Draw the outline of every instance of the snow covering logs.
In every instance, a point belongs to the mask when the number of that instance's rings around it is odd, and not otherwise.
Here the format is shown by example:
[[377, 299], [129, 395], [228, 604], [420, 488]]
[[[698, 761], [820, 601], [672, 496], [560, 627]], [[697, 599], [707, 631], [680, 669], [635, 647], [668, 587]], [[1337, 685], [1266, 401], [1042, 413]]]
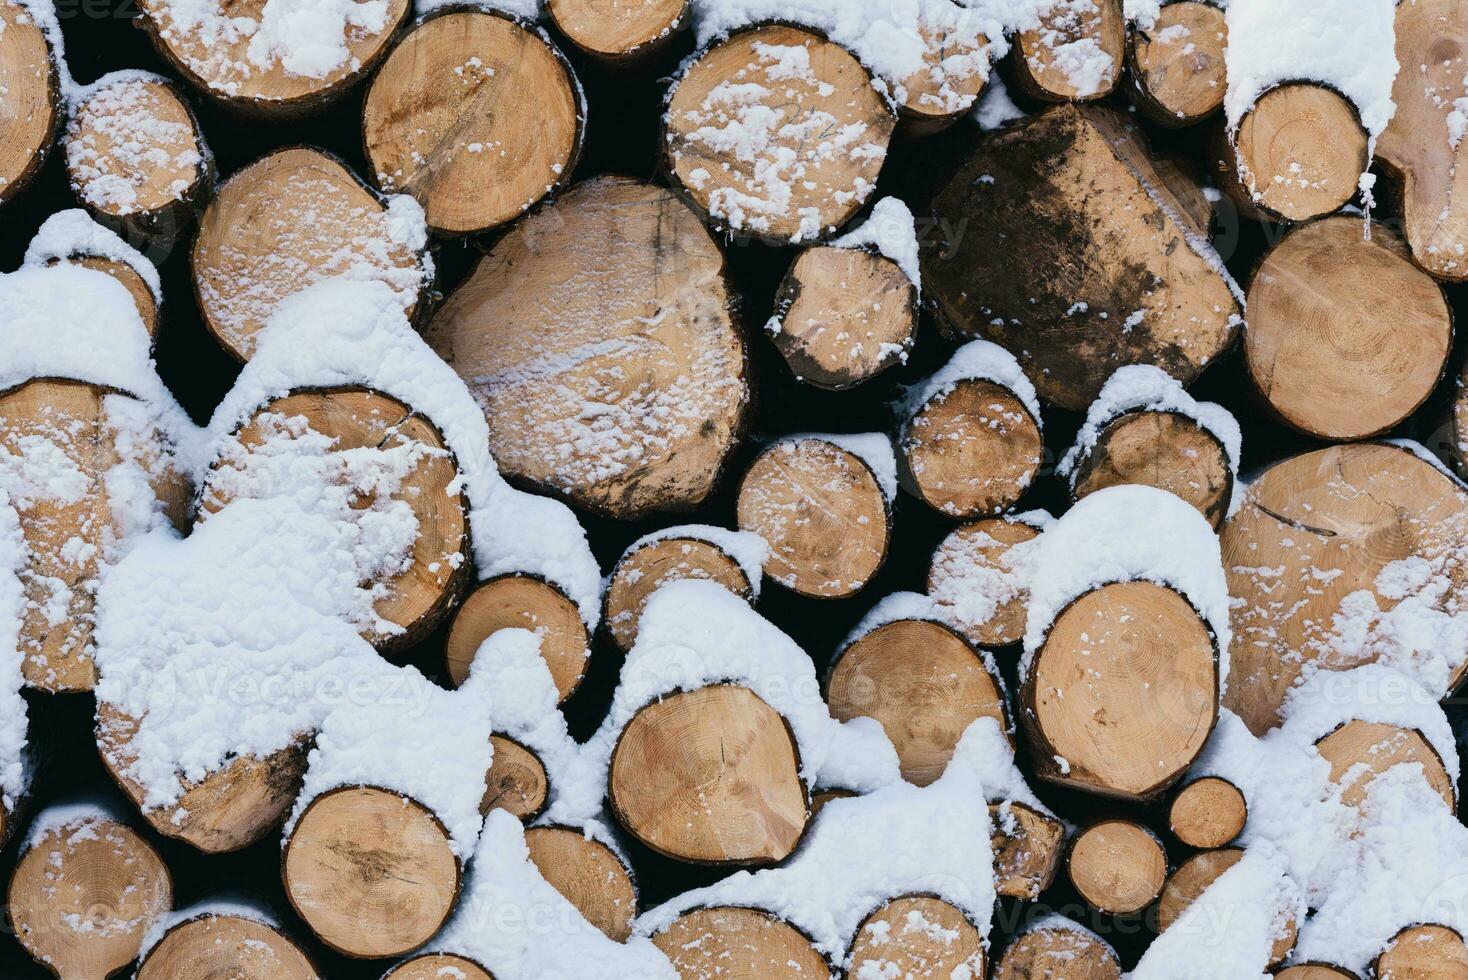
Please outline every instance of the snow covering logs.
[[6, 0], [0, 7], [0, 92], [5, 92], [5, 112], [0, 117], [0, 205], [19, 193], [38, 173], [62, 125], [64, 113], [60, 79], [52, 47], [52, 37], [28, 4], [15, 0]]

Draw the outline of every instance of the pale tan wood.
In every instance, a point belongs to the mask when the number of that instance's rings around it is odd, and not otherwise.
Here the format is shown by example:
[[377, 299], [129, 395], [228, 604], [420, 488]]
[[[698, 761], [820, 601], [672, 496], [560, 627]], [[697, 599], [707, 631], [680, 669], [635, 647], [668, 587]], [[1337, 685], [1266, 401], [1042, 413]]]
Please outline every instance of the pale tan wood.
[[1062, 927], [1043, 927], [1028, 931], [1013, 941], [1000, 958], [994, 974], [994, 980], [1122, 980], [1122, 970], [1115, 953], [1104, 941], [1090, 933]]
[[1411, 926], [1399, 932], [1376, 960], [1374, 967], [1376, 980], [1459, 980], [1468, 975], [1468, 947], [1459, 933], [1450, 927], [1433, 924]]
[[1082, 898], [1093, 907], [1108, 914], [1125, 915], [1137, 912], [1149, 905], [1160, 896], [1167, 877], [1167, 857], [1161, 841], [1146, 827], [1128, 820], [1110, 820], [1089, 826], [1074, 838], [1067, 860], [1068, 876]]
[[454, 954], [438, 953], [429, 953], [414, 957], [394, 967], [383, 976], [382, 980], [494, 980], [493, 976], [474, 961]]
[[1447, 559], [1468, 535], [1468, 496], [1452, 479], [1404, 448], [1380, 444], [1356, 444], [1316, 450], [1275, 464], [1249, 485], [1240, 511], [1225, 524], [1220, 537], [1230, 596], [1234, 597], [1230, 670], [1223, 703], [1259, 735], [1278, 724], [1284, 698], [1309, 664], [1342, 671], [1376, 659], [1373, 650], [1332, 647], [1332, 623], [1346, 595], [1363, 590], [1372, 593], [1381, 609], [1392, 609], [1398, 601], [1381, 596], [1375, 583], [1383, 567], [1413, 556], [1441, 565], [1449, 586], [1433, 606], [1439, 609], [1459, 608], [1468, 596], [1468, 570]]
[[827, 698], [832, 716], [842, 721], [867, 715], [880, 723], [896, 750], [904, 779], [917, 785], [929, 785], [943, 774], [964, 731], [978, 717], [994, 718], [1002, 729], [1009, 728], [1004, 695], [999, 683], [967, 639], [947, 625], [927, 620], [907, 619], [886, 623], [857, 639], [840, 652], [827, 679]]
[[62, 120], [60, 81], [47, 37], [26, 7], [14, 0], [0, 0], [0, 91], [5, 95], [0, 101], [0, 205], [26, 187], [39, 171], [55, 139]]
[[161, 311], [159, 303], [151, 288], [138, 271], [129, 264], [100, 256], [86, 255], [76, 255], [66, 259], [66, 263], [101, 272], [117, 280], [126, 289], [133, 300], [140, 318], [149, 336], [156, 342], [161, 319]]
[[509, 16], [483, 9], [459, 9], [427, 17], [393, 50], [369, 85], [363, 107], [364, 144], [374, 182], [386, 193], [409, 193], [423, 205], [430, 228], [449, 234], [481, 233], [511, 220], [569, 181], [580, 152], [586, 107], [571, 66], [546, 37]]
[[1468, 164], [1468, 143], [1451, 144], [1447, 119], [1455, 109], [1455, 100], [1466, 94], [1463, 82], [1468, 70], [1468, 8], [1454, 0], [1412, 0], [1397, 5], [1394, 37], [1398, 62], [1408, 68], [1397, 73], [1392, 94], [1396, 110], [1376, 146], [1376, 158], [1394, 172], [1401, 186], [1403, 231], [1415, 261], [1435, 277], [1458, 282], [1468, 278]]
[[1251, 379], [1273, 410], [1289, 424], [1310, 435], [1333, 440], [1361, 439], [1390, 429], [1417, 409], [1426, 399], [1442, 375], [1453, 337], [1452, 315], [1440, 285], [1412, 264], [1405, 247], [1393, 231], [1377, 226], [1368, 241], [1359, 216], [1336, 216], [1295, 229], [1263, 258], [1249, 286], [1244, 350]]
[[716, 685], [667, 696], [641, 709], [621, 732], [612, 757], [607, 791], [611, 807], [621, 826], [643, 843], [662, 854], [682, 860], [709, 863], [768, 863], [784, 859], [795, 849], [809, 819], [806, 789], [801, 780], [798, 749], [786, 720], [747, 687]]
[[160, 856], [144, 839], [116, 820], [99, 818], [88, 821], [83, 830], [76, 822], [53, 827], [22, 852], [9, 882], [8, 917], [17, 939], [33, 958], [64, 980], [103, 980], [135, 959], [146, 931], [172, 907], [172, 880]]
[[891, 899], [870, 914], [859, 926], [845, 960], [849, 977], [875, 976], [879, 977], [936, 978], [984, 977], [987, 967], [983, 937], [964, 912], [946, 901], [928, 895], [909, 895]]
[[351, 272], [360, 277], [364, 269], [393, 286], [417, 291], [422, 286], [423, 258], [406, 245], [390, 239], [385, 205], [340, 161], [321, 150], [297, 146], [274, 151], [235, 173], [220, 185], [200, 221], [191, 256], [197, 299], [206, 326], [225, 349], [241, 360], [247, 360], [255, 349], [255, 338], [283, 299], [313, 283]]
[[998, 647], [1018, 643], [1023, 637], [1026, 628], [1028, 591], [1016, 583], [1017, 593], [997, 602], [991, 615], [979, 622], [970, 622], [965, 610], [976, 586], [972, 581], [975, 576], [1008, 574], [1007, 556], [1014, 546], [1034, 539], [1041, 531], [1030, 524], [999, 518], [984, 518], [957, 528], [948, 535], [934, 552], [926, 584], [929, 596], [959, 621], [966, 636], [981, 647]]
[[890, 539], [889, 503], [869, 466], [856, 455], [818, 437], [776, 442], [759, 455], [746, 472], [738, 489], [737, 518], [738, 528], [760, 534], [771, 548], [763, 570], [771, 579], [801, 595], [818, 598], [841, 598], [859, 592], [884, 563]]
[[1025, 900], [1034, 900], [1054, 882], [1064, 850], [1066, 828], [1062, 822], [1025, 804], [1013, 801], [991, 802], [988, 807], [991, 825], [991, 848], [994, 854], [995, 886], [999, 895]]
[[137, 980], [180, 980], [184, 978], [227, 978], [231, 980], [317, 980], [320, 975], [303, 950], [276, 928], [243, 916], [206, 914], [186, 921], [171, 928], [145, 956], [137, 972]]
[[[333, 439], [332, 453], [408, 449], [421, 455], [390, 497], [411, 507], [419, 527], [404, 569], [381, 582], [387, 592], [373, 603], [376, 616], [401, 628], [401, 633], [368, 628], [363, 637], [383, 651], [398, 651], [420, 640], [442, 620], [461, 591], [468, 573], [468, 503], [461, 489], [459, 470], [436, 426], [402, 402], [374, 391], [354, 388], [300, 391], [272, 400], [255, 412], [232, 436], [241, 452], [218, 459], [205, 477], [197, 515], [202, 522], [248, 492], [252, 457], [258, 451], [263, 459], [274, 459], [289, 451], [282, 443], [322, 435]], [[353, 504], [370, 505], [375, 492], [354, 492]], [[344, 456], [339, 470], [342, 483], [350, 478]], [[304, 419], [306, 431], [282, 429]], [[266, 493], [280, 492], [274, 485], [263, 488]]]
[[[851, 53], [809, 31], [781, 24], [745, 29], [697, 54], [675, 83], [668, 97], [663, 136], [668, 176], [718, 229], [751, 234], [776, 244], [822, 238], [851, 219], [872, 193], [895, 125], [894, 115], [874, 88], [870, 74]], [[768, 145], [751, 155], [703, 134], [760, 122], [770, 110], [779, 113], [779, 129], [768, 129]], [[760, 86], [765, 94], [733, 103], [722, 94], [730, 86]], [[792, 56], [801, 59], [803, 69], [793, 74], [785, 65]], [[791, 48], [804, 49], [798, 57], [790, 55]]]
[[1280, 970], [1273, 975], [1276, 980], [1360, 980], [1357, 975], [1346, 970], [1328, 964], [1318, 963], [1307, 963], [1290, 966]]
[[913, 344], [917, 323], [917, 290], [895, 262], [877, 253], [860, 249], [814, 246], [799, 253], [785, 276], [776, 299], [776, 313], [766, 330], [797, 379], [820, 388], [839, 390], [861, 384], [900, 361]]
[[1165, 4], [1152, 28], [1136, 27], [1131, 36], [1128, 49], [1134, 103], [1149, 119], [1167, 128], [1194, 125], [1221, 110], [1226, 92], [1225, 52], [1228, 34], [1223, 9], [1199, 0], [1178, 0]]
[[1261, 212], [1265, 217], [1304, 222], [1337, 211], [1355, 196], [1361, 174], [1367, 169], [1367, 134], [1352, 103], [1331, 88], [1309, 83], [1289, 83], [1266, 91], [1241, 118], [1225, 151], [1223, 188], [1247, 210]]
[[637, 893], [629, 870], [607, 845], [585, 835], [582, 831], [565, 827], [546, 826], [527, 829], [525, 839], [530, 858], [544, 878], [592, 924], [615, 942], [625, 942], [631, 934], [633, 919], [637, 912]]
[[507, 232], [450, 297], [425, 331], [429, 342], [461, 375], [485, 413], [496, 462], [508, 477], [568, 496], [577, 504], [616, 518], [636, 518], [654, 511], [691, 509], [707, 499], [738, 440], [750, 398], [747, 357], [730, 310], [735, 297], [726, 281], [724, 256], [697, 217], [668, 190], [625, 178], [599, 177], [575, 186]]
[[1232, 842], [1243, 830], [1247, 822], [1248, 810], [1246, 798], [1236, 785], [1222, 777], [1208, 776], [1189, 782], [1174, 797], [1168, 812], [1169, 830], [1180, 842], [1191, 847], [1202, 849], [1220, 848]]
[[141, 811], [154, 830], [163, 836], [183, 840], [205, 853], [214, 854], [236, 851], [260, 840], [280, 825], [295, 799], [305, 772], [310, 733], [302, 734], [288, 746], [262, 759], [247, 754], [233, 759], [221, 769], [198, 780], [183, 780], [184, 793], [174, 805], [151, 809], [143, 808], [148, 791], [128, 776], [127, 769], [138, 759], [129, 744], [140, 723], [110, 703], [100, 702], [97, 709], [96, 735], [99, 752], [110, 776]]
[[899, 441], [906, 483], [920, 499], [947, 516], [968, 519], [995, 515], [1009, 508], [1023, 495], [1039, 472], [1044, 450], [1039, 423], [1016, 393], [989, 380], [970, 379], [957, 382], [951, 389], [928, 400], [905, 422]]
[[[1020, 90], [1032, 98], [1048, 102], [1101, 99], [1112, 92], [1121, 76], [1126, 44], [1126, 24], [1119, 0], [1057, 0], [1040, 13], [1040, 27], [1020, 32], [1016, 37], [1009, 63], [1010, 77]], [[1057, 51], [1060, 47], [1088, 41], [1095, 47], [1087, 56], [1104, 55], [1111, 62], [1097, 90], [1083, 95], [1068, 74]]]
[[466, 597], [451, 622], [445, 648], [447, 672], [456, 687], [468, 678], [472, 661], [483, 642], [500, 629], [517, 628], [531, 630], [540, 636], [540, 653], [546, 661], [562, 702], [573, 693], [584, 677], [589, 656], [590, 635], [577, 607], [557, 586], [532, 575], [506, 574], [484, 581]]
[[549, 783], [545, 767], [537, 755], [520, 743], [506, 736], [492, 735], [493, 758], [486, 776], [486, 790], [480, 806], [481, 813], [487, 814], [493, 809], [503, 809], [522, 820], [529, 820], [539, 815], [548, 801]]
[[945, 30], [928, 23], [919, 7], [918, 33], [924, 44], [923, 67], [902, 80], [903, 96], [898, 105], [900, 126], [908, 136], [925, 136], [945, 129], [958, 121], [973, 108], [984, 88], [990, 70], [987, 37], [975, 31], [973, 20], [960, 16], [955, 26]]
[[798, 930], [763, 911], [738, 907], [713, 907], [694, 910], [681, 916], [665, 929], [652, 937], [652, 941], [671, 961], [681, 980], [829, 980], [831, 973], [824, 959]]
[[[1159, 931], [1169, 928], [1203, 892], [1219, 877], [1244, 857], [1244, 850], [1239, 847], [1200, 851], [1182, 863], [1168, 880], [1158, 904], [1157, 914]], [[1283, 927], [1272, 948], [1269, 963], [1273, 966], [1283, 961], [1294, 948], [1298, 934], [1299, 923], [1292, 917]]]
[[687, 24], [690, 8], [689, 0], [548, 0], [546, 7], [552, 21], [560, 32], [579, 49], [598, 59], [620, 65], [637, 62], [664, 46]]
[[1134, 411], [1123, 414], [1106, 424], [1097, 436], [1095, 444], [1077, 463], [1072, 479], [1072, 494], [1076, 501], [1107, 487], [1126, 484], [1149, 485], [1172, 493], [1196, 508], [1217, 529], [1227, 516], [1235, 481], [1228, 456], [1220, 440], [1202, 425], [1181, 413], [1164, 411]]
[[447, 831], [435, 815], [420, 804], [395, 792], [370, 786], [352, 786], [330, 791], [314, 799], [300, 816], [286, 842], [282, 860], [282, 875], [287, 896], [296, 912], [328, 947], [353, 957], [392, 957], [407, 953], [434, 935], [444, 925], [460, 894], [462, 870]]
[[688, 579], [713, 581], [750, 602], [754, 597], [752, 585], [739, 562], [717, 545], [694, 537], [669, 537], [650, 542], [636, 549], [625, 551], [614, 568], [605, 593], [603, 620], [616, 646], [624, 652], [630, 651], [635, 643], [640, 615], [647, 601], [657, 589], [668, 582]]
[[1126, 799], [1151, 799], [1180, 777], [1202, 749], [1217, 719], [1219, 686], [1217, 649], [1211, 632], [1187, 600], [1172, 589], [1145, 581], [1106, 584], [1076, 599], [1059, 614], [1035, 656], [1021, 694], [1025, 709], [1020, 712], [1033, 745], [1037, 772], [1049, 781]]
[[1399, 764], [1415, 763], [1420, 766], [1427, 782], [1443, 799], [1450, 811], [1456, 811], [1456, 787], [1441, 758], [1420, 731], [1382, 723], [1353, 720], [1342, 725], [1318, 741], [1316, 747], [1322, 757], [1331, 765], [1331, 780], [1341, 785], [1341, 802], [1348, 806], [1359, 806], [1364, 803], [1371, 784], [1378, 775]]

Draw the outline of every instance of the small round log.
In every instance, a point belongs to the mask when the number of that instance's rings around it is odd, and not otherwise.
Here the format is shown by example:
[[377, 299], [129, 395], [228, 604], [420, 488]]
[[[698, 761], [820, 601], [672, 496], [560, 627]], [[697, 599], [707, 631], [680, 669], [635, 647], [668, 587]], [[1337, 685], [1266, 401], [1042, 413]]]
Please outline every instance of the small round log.
[[[1171, 926], [1202, 893], [1219, 877], [1242, 859], [1245, 852], [1240, 847], [1201, 851], [1183, 862], [1168, 880], [1158, 905], [1158, 930], [1164, 930]], [[1299, 923], [1291, 919], [1273, 945], [1270, 956], [1270, 965], [1280, 964], [1290, 953], [1296, 944]]]
[[[1008, 77], [1018, 90], [1031, 98], [1044, 102], [1086, 101], [1103, 98], [1112, 92], [1121, 76], [1126, 46], [1126, 23], [1119, 0], [1055, 0], [1042, 8], [1039, 27], [1019, 32], [1006, 62]], [[1074, 51], [1085, 48], [1084, 67], [1078, 68]]]
[[1247, 822], [1248, 810], [1246, 798], [1236, 785], [1223, 777], [1207, 776], [1190, 782], [1181, 788], [1174, 797], [1168, 812], [1169, 830], [1184, 845], [1200, 849], [1220, 848], [1232, 842], [1243, 830]]
[[334, 789], [315, 798], [301, 815], [286, 842], [282, 859], [282, 874], [286, 895], [296, 912], [328, 947], [352, 957], [390, 957], [404, 955], [433, 936], [448, 919], [460, 893], [462, 870], [445, 827], [430, 810], [396, 792], [368, 785]]
[[615, 942], [625, 942], [631, 934], [633, 920], [637, 911], [637, 893], [630, 871], [611, 848], [575, 829], [555, 826], [529, 828], [524, 834], [530, 858], [544, 878], [592, 924]]
[[1076, 890], [1087, 903], [1101, 912], [1114, 915], [1129, 915], [1140, 911], [1158, 898], [1167, 879], [1167, 856], [1161, 841], [1146, 827], [1128, 820], [1109, 820], [1091, 826], [1079, 833], [1073, 841], [1067, 860], [1068, 875]]
[[0, 118], [0, 205], [11, 199], [27, 186], [40, 170], [56, 139], [63, 117], [60, 79], [48, 38], [27, 7], [16, 0], [0, 0], [0, 92], [4, 93], [6, 112]]
[[[1026, 629], [1028, 590], [1015, 580], [1013, 590], [995, 584], [1002, 578], [1007, 583], [1013, 577], [1005, 562], [1010, 548], [1039, 536], [1039, 529], [1027, 523], [996, 518], [986, 518], [955, 528], [934, 551], [926, 585], [929, 596], [959, 622], [970, 641], [984, 647], [1002, 647], [1020, 642]], [[983, 594], [995, 596], [995, 603], [982, 606], [982, 615], [976, 615], [970, 601], [980, 589]]]
[[622, 827], [651, 849], [675, 859], [712, 864], [772, 863], [788, 857], [800, 839], [809, 819], [806, 789], [801, 780], [798, 748], [786, 720], [749, 689], [725, 684], [670, 695], [641, 708], [621, 733], [611, 759], [608, 794], [612, 810]]
[[716, 976], [721, 980], [829, 980], [831, 973], [824, 959], [801, 932], [766, 912], [748, 908], [723, 906], [698, 909], [684, 914], [652, 938], [652, 942], [670, 959], [681, 980], [703, 980]]
[[1217, 530], [1227, 516], [1235, 481], [1228, 454], [1219, 439], [1204, 426], [1179, 412], [1142, 410], [1125, 413], [1104, 425], [1093, 447], [1082, 456], [1073, 473], [1070, 489], [1076, 501], [1106, 487], [1124, 484], [1149, 485], [1172, 493], [1195, 507]]
[[688, 24], [690, 9], [689, 0], [547, 0], [547, 11], [556, 28], [577, 48], [594, 58], [615, 68], [635, 66], [662, 49]]
[[1166, 128], [1188, 127], [1209, 118], [1222, 108], [1226, 91], [1225, 51], [1228, 37], [1223, 8], [1199, 0], [1178, 0], [1164, 5], [1153, 27], [1135, 29], [1128, 45], [1128, 60], [1132, 82], [1131, 93], [1134, 104], [1152, 121]]
[[447, 670], [453, 685], [458, 686], [468, 678], [472, 661], [483, 642], [500, 629], [519, 628], [535, 631], [541, 638], [540, 651], [548, 666], [562, 701], [571, 695], [584, 677], [590, 652], [590, 635], [577, 606], [560, 588], [537, 576], [511, 573], [495, 577], [482, 583], [464, 599], [451, 622], [445, 648]]
[[[363, 136], [370, 172], [381, 191], [411, 194], [424, 208], [430, 228], [452, 235], [484, 232], [510, 221], [570, 180], [582, 147], [586, 109], [584, 97], [570, 64], [542, 32], [506, 14], [484, 9], [452, 9], [423, 19], [394, 49], [370, 83], [363, 105]], [[503, 111], [505, 106], [525, 107], [525, 111]]]
[[920, 619], [900, 619], [880, 626], [846, 646], [838, 655], [827, 678], [826, 694], [832, 716], [842, 721], [866, 715], [880, 722], [897, 753], [904, 779], [917, 785], [929, 785], [943, 774], [964, 731], [976, 718], [991, 717], [1005, 730], [1009, 727], [1004, 695], [999, 682], [967, 639], [946, 624]]
[[694, 537], [673, 536], [654, 540], [623, 553], [613, 570], [605, 593], [602, 619], [614, 643], [624, 653], [631, 650], [636, 640], [639, 619], [646, 602], [658, 588], [671, 581], [692, 579], [713, 581], [750, 602], [754, 599], [753, 587], [739, 562], [716, 544]]
[[844, 962], [849, 977], [927, 977], [938, 978], [985, 977], [987, 966], [983, 937], [964, 912], [946, 901], [928, 895], [909, 895], [891, 899], [869, 915], [858, 928]]
[[[879, 95], [866, 68], [845, 49], [809, 31], [781, 24], [745, 29], [696, 54], [670, 90], [662, 126], [666, 168], [671, 182], [719, 231], [751, 234], [775, 245], [822, 239], [853, 217], [872, 193], [895, 125], [895, 116]], [[746, 130], [750, 138], [731, 143], [724, 134], [731, 130]], [[725, 93], [738, 86], [750, 96], [731, 101]]]
[[548, 803], [549, 779], [543, 763], [535, 753], [514, 739], [500, 735], [491, 735], [493, 754], [491, 766], [486, 775], [486, 790], [480, 806], [481, 813], [487, 815], [492, 809], [504, 809], [517, 818], [528, 822], [538, 816]]
[[1023, 803], [1008, 801], [988, 805], [991, 827], [991, 848], [994, 854], [995, 884], [998, 895], [1029, 901], [1037, 899], [1055, 880], [1065, 848], [1066, 827], [1060, 820], [1042, 813]]
[[1450, 927], [1436, 924], [1411, 926], [1399, 932], [1377, 958], [1374, 965], [1374, 976], [1379, 980], [1431, 980], [1468, 976], [1468, 947], [1459, 933]]
[[1342, 785], [1340, 800], [1343, 804], [1354, 807], [1363, 805], [1371, 784], [1378, 775], [1399, 764], [1414, 763], [1419, 765], [1427, 782], [1443, 799], [1450, 811], [1456, 812], [1456, 788], [1438, 752], [1419, 731], [1382, 723], [1353, 720], [1340, 726], [1316, 742], [1317, 751], [1331, 765], [1331, 780]]
[[860, 591], [885, 562], [891, 534], [889, 501], [870, 466], [859, 456], [821, 438], [810, 437], [777, 442], [764, 450], [748, 468], [738, 489], [737, 518], [738, 528], [761, 534], [771, 548], [763, 570], [767, 576], [795, 593], [814, 598], [842, 598]]
[[321, 976], [304, 951], [292, 940], [274, 927], [245, 916], [209, 913], [187, 920], [169, 929], [144, 957], [137, 972], [137, 980], [177, 980], [181, 978], [227, 977], [231, 980], [317, 980]]
[[490, 973], [474, 961], [454, 954], [440, 953], [429, 953], [414, 957], [394, 967], [383, 976], [382, 980], [495, 980]]
[[994, 980], [1122, 980], [1122, 970], [1116, 954], [1104, 940], [1079, 927], [1042, 926], [1023, 933], [1010, 944], [1000, 958], [994, 974]]

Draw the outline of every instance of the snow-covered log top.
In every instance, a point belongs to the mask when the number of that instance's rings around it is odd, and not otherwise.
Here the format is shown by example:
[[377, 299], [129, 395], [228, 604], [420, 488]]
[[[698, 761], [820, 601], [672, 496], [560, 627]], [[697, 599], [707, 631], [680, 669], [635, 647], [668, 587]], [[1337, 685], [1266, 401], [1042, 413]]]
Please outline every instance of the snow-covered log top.
[[909, 389], [899, 407], [903, 417], [911, 417], [931, 400], [950, 391], [960, 382], [970, 380], [983, 380], [992, 382], [1010, 390], [1021, 400], [1038, 425], [1043, 427], [1040, 403], [1034, 386], [1024, 373], [1014, 355], [998, 345], [986, 340], [973, 340], [958, 348], [943, 368], [926, 380]]
[[758, 598], [763, 580], [763, 566], [769, 552], [769, 544], [759, 535], [751, 531], [734, 530], [703, 524], [671, 526], [651, 532], [637, 539], [623, 553], [629, 556], [645, 546], [669, 539], [692, 539], [713, 545], [736, 562], [748, 581], [754, 598]]
[[33, 818], [20, 848], [22, 854], [32, 849], [53, 831], [64, 831], [68, 833], [67, 842], [72, 843], [97, 838], [96, 825], [103, 822], [125, 823], [125, 818], [109, 799], [99, 797], [77, 799], [48, 806]]
[[158, 918], [144, 936], [139, 951], [139, 959], [144, 958], [173, 928], [195, 919], [210, 917], [246, 919], [276, 930], [281, 930], [281, 922], [274, 912], [264, 905], [243, 896], [221, 896], [201, 901], [182, 909], [177, 909]]
[[[95, 222], [83, 209], [75, 208], [54, 213], [44, 221], [27, 247], [23, 262], [25, 266], [43, 267], [54, 261], [62, 261], [78, 255], [105, 258], [127, 265], [146, 283], [155, 300], [162, 303], [163, 295], [159, 273], [151, 262], [114, 232]], [[105, 77], [87, 88], [103, 86], [113, 80], [136, 77], [155, 80], [161, 77], [145, 72], [117, 72]]]
[[895, 263], [920, 292], [921, 286], [917, 237], [912, 212], [903, 201], [894, 197], [884, 197], [876, 203], [865, 221], [848, 233], [829, 242], [829, 246], [841, 248], [870, 248]]
[[780, 437], [774, 444], [792, 444], [808, 440], [817, 440], [829, 443], [858, 457], [871, 471], [883, 495], [890, 504], [895, 497], [897, 488], [897, 471], [895, 454], [888, 436], [880, 432], [847, 434], [803, 432]]

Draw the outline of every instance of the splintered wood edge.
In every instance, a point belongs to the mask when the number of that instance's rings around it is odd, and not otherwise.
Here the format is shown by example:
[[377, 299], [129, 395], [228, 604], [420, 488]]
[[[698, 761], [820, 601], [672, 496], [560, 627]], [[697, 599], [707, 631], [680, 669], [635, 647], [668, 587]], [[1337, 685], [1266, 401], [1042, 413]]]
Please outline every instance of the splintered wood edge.
[[[1078, 893], [1091, 907], [1108, 914], [1123, 916], [1137, 913], [1159, 899], [1165, 890], [1168, 880], [1168, 860], [1164, 844], [1154, 831], [1144, 825], [1131, 820], [1118, 818], [1100, 821], [1085, 828], [1076, 834], [1071, 841], [1065, 861], [1068, 876]], [[1141, 902], [1130, 907], [1117, 907], [1109, 903], [1110, 896], [1092, 896], [1079, 879], [1075, 862], [1077, 853], [1091, 835], [1112, 826], [1123, 827], [1129, 832], [1139, 832], [1143, 847], [1150, 843], [1159, 859], [1155, 886]], [[1118, 857], [1131, 858], [1134, 854], [1113, 849], [1105, 851], [1106, 858], [1114, 862]]]
[[[991, 849], [995, 857], [996, 889], [998, 895], [1026, 900], [1034, 900], [1054, 883], [1067, 847], [1065, 824], [1055, 817], [1049, 816], [1022, 802], [1011, 800], [988, 803], [991, 829]], [[1030, 853], [1041, 853], [1041, 857], [1034, 862], [1039, 867], [1040, 875], [1028, 874], [1026, 866], [1015, 869], [1001, 861], [1004, 842], [1018, 842]], [[1025, 825], [1029, 820], [1053, 833], [1054, 839], [1046, 843], [1043, 854]], [[1001, 827], [1000, 814], [1005, 807], [1010, 811], [1012, 820], [1021, 826], [1021, 834], [1010, 834]]]
[[529, 584], [546, 590], [546, 595], [554, 597], [555, 602], [564, 604], [562, 611], [566, 619], [577, 624], [578, 632], [570, 645], [581, 644], [579, 668], [574, 678], [563, 679], [557, 676], [564, 651], [558, 651], [557, 662], [553, 664], [541, 649], [558, 690], [558, 703], [564, 703], [580, 686], [589, 668], [592, 637], [576, 603], [556, 584], [538, 574], [527, 572], [506, 572], [478, 582], [462, 600], [449, 624], [445, 645], [445, 665], [452, 684], [456, 687], [468, 679], [471, 665], [480, 645], [501, 628], [532, 628], [526, 625], [500, 626], [487, 633], [469, 648], [462, 639], [456, 639], [461, 624], [477, 598], [508, 582]]

